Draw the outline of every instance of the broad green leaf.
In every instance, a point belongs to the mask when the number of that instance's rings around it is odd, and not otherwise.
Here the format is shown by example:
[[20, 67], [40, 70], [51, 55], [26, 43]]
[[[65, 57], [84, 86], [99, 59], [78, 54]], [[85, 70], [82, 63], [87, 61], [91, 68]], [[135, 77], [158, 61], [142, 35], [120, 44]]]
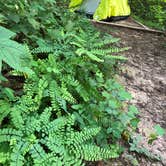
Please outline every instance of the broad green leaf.
[[135, 114], [136, 116], [139, 112], [137, 108], [133, 105], [130, 105], [129, 107], [128, 116], [132, 117], [130, 118], [135, 118]]
[[124, 91], [120, 91], [119, 94], [119, 96], [121, 100], [130, 100], [132, 98], [131, 94], [123, 90]]
[[15, 33], [1, 26], [0, 27], [0, 40], [4, 39], [8, 39], [16, 35]]
[[2, 65], [1, 65], [3, 60], [7, 64], [14, 69], [18, 70], [18, 71], [30, 73], [32, 71], [26, 67], [23, 67], [24, 60], [28, 58], [29, 54], [28, 50], [24, 45], [20, 44], [15, 41], [8, 39], [15, 35], [16, 34], [12, 32], [7, 29], [0, 26], [0, 36], [3, 36], [0, 39], [0, 70], [1, 72]]
[[8, 81], [4, 76], [0, 73], [0, 81]]
[[0, 61], [3, 61], [13, 68], [20, 71], [24, 71], [26, 69], [22, 67], [23, 58], [27, 57], [28, 53], [25, 47], [25, 46], [22, 45], [17, 43], [17, 42], [7, 39], [0, 39]]

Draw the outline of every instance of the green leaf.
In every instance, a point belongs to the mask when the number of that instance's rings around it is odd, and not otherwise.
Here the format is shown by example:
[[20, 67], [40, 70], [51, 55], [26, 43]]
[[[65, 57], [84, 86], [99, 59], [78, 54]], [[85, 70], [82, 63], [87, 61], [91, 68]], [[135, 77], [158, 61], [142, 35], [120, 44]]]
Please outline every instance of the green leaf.
[[123, 90], [124, 91], [120, 91], [119, 94], [119, 96], [121, 100], [128, 100], [132, 99], [132, 98], [131, 94]]
[[156, 125], [154, 128], [156, 132], [159, 136], [163, 136], [165, 134], [165, 130], [159, 125]]
[[111, 55], [107, 56], [108, 59], [112, 59], [123, 60], [127, 60], [127, 58], [123, 56], [116, 56]]
[[0, 73], [0, 81], [8, 81], [4, 76]]
[[129, 110], [128, 114], [129, 116], [134, 118], [136, 114], [137, 115], [139, 113], [138, 109], [133, 105], [131, 105], [129, 106]]
[[119, 106], [117, 101], [115, 100], [110, 100], [109, 102], [109, 106], [114, 109], [118, 108]]
[[77, 49], [76, 54], [80, 56], [82, 55], [86, 55], [91, 59], [98, 62], [104, 62], [104, 60], [99, 58], [93, 54], [89, 51], [85, 50], [81, 48], [79, 49]]
[[140, 121], [138, 118], [135, 118], [130, 121], [130, 125], [134, 128], [137, 128], [138, 124]]
[[89, 57], [91, 59], [98, 62], [104, 62], [104, 60], [99, 58], [93, 54], [89, 52], [87, 52], [87, 54]]
[[8, 39], [16, 35], [15, 33], [1, 26], [0, 27], [0, 40], [4, 39], [2, 38]]
[[19, 15], [15, 14], [11, 15], [10, 14], [9, 18], [16, 23], [19, 23], [20, 19]]
[[14, 95], [14, 91], [13, 90], [9, 88], [5, 88], [3, 92], [4, 92], [9, 99], [9, 100], [13, 100], [15, 98]]
[[[9, 39], [11, 37], [15, 35], [16, 34], [12, 32], [7, 29], [4, 28], [0, 26], [0, 36], [2, 36], [2, 38], [0, 38], [0, 64], [1, 64], [3, 60], [6, 63], [11, 67], [14, 69], [18, 70], [18, 71], [30, 73], [32, 71], [27, 67], [23, 67], [24, 59], [27, 59], [29, 55], [28, 49], [25, 46], [14, 41]], [[2, 67], [2, 65], [0, 65], [0, 67]], [[1, 72], [1, 68], [0, 69]]]
[[39, 29], [40, 27], [40, 23], [36, 21], [36, 20], [32, 18], [28, 18], [29, 23], [31, 24], [34, 29]]

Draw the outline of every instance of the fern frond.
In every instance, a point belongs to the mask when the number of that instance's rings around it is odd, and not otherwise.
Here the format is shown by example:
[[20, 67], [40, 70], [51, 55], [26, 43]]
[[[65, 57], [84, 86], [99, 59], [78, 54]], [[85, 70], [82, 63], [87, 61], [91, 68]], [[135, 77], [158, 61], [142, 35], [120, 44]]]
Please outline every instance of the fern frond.
[[64, 138], [62, 137], [62, 133], [58, 133], [57, 135], [56, 133], [56, 139], [53, 138], [55, 137], [51, 137], [41, 140], [41, 143], [47, 146], [49, 150], [51, 150], [53, 153], [62, 155], [64, 154], [66, 150], [64, 146], [65, 142]]
[[109, 55], [105, 58], [109, 59], [122, 60], [127, 60], [127, 58], [123, 56], [117, 56]]
[[13, 139], [20, 140], [23, 135], [24, 134], [20, 131], [18, 131], [14, 129], [6, 128], [8, 129], [0, 129], [0, 142], [10, 142], [12, 138]]
[[60, 133], [61, 129], [62, 131], [67, 122], [65, 121], [63, 117], [61, 117], [51, 122], [45, 126], [42, 127], [42, 131], [48, 134], [52, 134], [57, 132], [58, 130]]
[[6, 153], [0, 152], [0, 164], [1, 164], [5, 165], [8, 160], [10, 160], [10, 153], [8, 152]]
[[71, 85], [75, 87], [79, 86], [79, 84], [78, 80], [77, 80], [71, 75], [64, 75], [61, 77], [61, 81], [64, 82], [65, 82], [65, 84]]
[[21, 110], [19, 110], [19, 107], [16, 107], [12, 108], [12, 109], [10, 113], [11, 119], [11, 120], [13, 124], [17, 129], [18, 127], [18, 129], [23, 127], [23, 123], [24, 123], [21, 113]]
[[87, 161], [96, 161], [104, 159], [112, 158], [116, 158], [119, 157], [118, 153], [114, 151], [112, 151], [109, 149], [102, 148], [92, 145], [84, 145], [86, 146], [82, 146], [82, 148], [80, 152], [81, 152], [81, 156]]
[[82, 160], [83, 159], [78, 158], [78, 156], [70, 156], [69, 154], [65, 154], [63, 160], [64, 166], [72, 166], [70, 165], [77, 166], [84, 166], [85, 165]]
[[116, 43], [121, 39], [118, 38], [110, 38], [106, 39], [102, 41], [97, 42], [97, 40], [94, 44], [93, 42], [92, 48], [100, 48], [104, 46], [109, 44]]
[[32, 53], [35, 53], [33, 54], [38, 53], [50, 53], [54, 52], [54, 47], [50, 46], [46, 47], [39, 47], [32, 50]]
[[84, 45], [88, 42], [87, 41], [83, 39], [83, 38], [76, 35], [71, 35], [75, 38], [74, 39], [78, 40], [76, 41], [82, 45]]
[[107, 55], [111, 53], [116, 53], [124, 51], [128, 49], [129, 48], [123, 48], [113, 47], [115, 48], [103, 49], [92, 49], [90, 52], [97, 55]]
[[41, 123], [40, 120], [34, 117], [30, 117], [32, 118], [28, 118], [25, 125], [25, 129], [27, 134], [29, 135], [35, 132], [36, 131], [40, 131], [41, 127]]
[[73, 134], [72, 134], [70, 138], [67, 138], [68, 142], [67, 140], [67, 143], [72, 144], [70, 143], [81, 144], [86, 141], [91, 139], [92, 138], [98, 133], [99, 133], [100, 129], [99, 126], [98, 128], [86, 129], [84, 129], [84, 130], [80, 132], [76, 132]]
[[51, 100], [51, 105], [54, 110], [58, 111], [60, 108], [58, 101], [58, 99], [61, 95], [61, 93], [60, 89], [57, 84], [56, 81], [52, 81], [49, 86], [49, 93]]
[[80, 49], [77, 49], [76, 54], [80, 56], [82, 55], [86, 56], [86, 55], [92, 60], [98, 62], [104, 62], [104, 60], [99, 58], [91, 51], [86, 50], [82, 48], [78, 48]]
[[7, 117], [11, 110], [10, 105], [7, 101], [3, 100], [0, 100], [0, 125], [1, 123], [5, 117]]
[[40, 122], [41, 122], [46, 125], [47, 124], [49, 123], [52, 112], [52, 108], [50, 107], [47, 108], [46, 107], [42, 113], [41, 112], [40, 118]]
[[45, 151], [44, 150], [40, 144], [39, 143], [35, 143], [37, 144], [34, 144], [31, 146], [30, 153], [33, 159], [34, 163], [39, 163], [37, 162], [41, 161], [41, 159], [44, 159], [46, 155]]
[[34, 162], [34, 166], [62, 166], [62, 162], [61, 161], [57, 156], [52, 153], [50, 153], [46, 154], [43, 158], [35, 159]]
[[62, 98], [70, 103], [74, 104], [75, 102], [76, 104], [76, 100], [68, 90], [66, 86], [64, 85], [66, 84], [62, 84], [61, 90], [62, 96]]
[[47, 88], [48, 84], [47, 80], [45, 79], [40, 79], [38, 83], [38, 89], [36, 90], [38, 90], [34, 100], [38, 105], [40, 105], [42, 97], [43, 97], [44, 90]]
[[79, 94], [84, 100], [85, 101], [87, 102], [90, 98], [89, 96], [90, 96], [84, 87], [80, 84], [76, 87], [76, 90]]
[[24, 165], [24, 157], [28, 150], [30, 145], [26, 142], [27, 143], [20, 141], [22, 142], [20, 142], [17, 144], [15, 146], [11, 155], [11, 160], [10, 165], [13, 166], [20, 166]]

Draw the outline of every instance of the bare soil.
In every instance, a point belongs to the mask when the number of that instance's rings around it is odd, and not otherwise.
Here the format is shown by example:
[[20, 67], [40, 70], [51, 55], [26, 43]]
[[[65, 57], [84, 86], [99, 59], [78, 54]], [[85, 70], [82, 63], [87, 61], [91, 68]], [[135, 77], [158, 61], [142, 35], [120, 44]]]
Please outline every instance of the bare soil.
[[[166, 37], [160, 34], [134, 30], [123, 28], [113, 28], [107, 25], [95, 25], [105, 31], [109, 32], [115, 37], [121, 38], [120, 46], [129, 47], [132, 47], [124, 54], [128, 59], [127, 63], [124, 64], [121, 75], [119, 79], [121, 82], [132, 95], [134, 99], [130, 102], [136, 105], [140, 112], [140, 116], [139, 114], [141, 120], [139, 124], [138, 131], [143, 137], [140, 145], [144, 147], [154, 154], [160, 155], [163, 161], [159, 162], [152, 161], [146, 157], [136, 156], [140, 166], [166, 166], [166, 134], [156, 140], [151, 145], [147, 144], [150, 134], [154, 132], [153, 127], [157, 124], [166, 129]], [[130, 165], [134, 165], [125, 157], [129, 154], [123, 154], [121, 158], [115, 161], [108, 162], [104, 165], [111, 166], [118, 165], [116, 166]]]

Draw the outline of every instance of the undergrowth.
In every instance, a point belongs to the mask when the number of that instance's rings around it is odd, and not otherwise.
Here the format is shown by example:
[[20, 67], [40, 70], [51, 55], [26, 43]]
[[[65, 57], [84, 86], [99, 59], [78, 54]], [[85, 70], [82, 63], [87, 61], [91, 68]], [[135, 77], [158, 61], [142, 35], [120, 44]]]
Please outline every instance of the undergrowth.
[[154, 28], [162, 30], [166, 30], [166, 1], [164, 0], [145, 0], [147, 1], [141, 0], [129, 0], [132, 11], [133, 14], [135, 18], [149, 26]]
[[[138, 111], [134, 106], [128, 105], [126, 101], [131, 100], [131, 95], [116, 81], [115, 76], [118, 72], [119, 65], [127, 59], [120, 54], [128, 48], [117, 48], [118, 39], [106, 34], [100, 33], [84, 18], [68, 12], [64, 7], [62, 9], [62, 2], [51, 0], [18, 1], [12, 2], [8, 0], [4, 1], [0, 1], [0, 8], [1, 14], [0, 21], [2, 25], [18, 34], [14, 37], [12, 32], [3, 28], [6, 38], [6, 45], [10, 44], [16, 56], [18, 60], [18, 64], [12, 59], [11, 52], [7, 52], [8, 48], [3, 48], [6, 52], [7, 57], [4, 57], [4, 51], [0, 53], [0, 59], [11, 67], [7, 75], [13, 74], [26, 78], [21, 95], [17, 95], [10, 89], [1, 85], [0, 90], [2, 92], [0, 96], [0, 163], [4, 165], [13, 165], [17, 166], [26, 165], [51, 165], [84, 165], [84, 161], [94, 161], [118, 157], [122, 153], [122, 148], [119, 144], [120, 140], [129, 140], [139, 121], [137, 117]], [[1, 71], [1, 82], [7, 81]], [[22, 61], [22, 57], [27, 59]], [[57, 6], [60, 2], [61, 6]], [[24, 47], [24, 43], [28, 44]]]

